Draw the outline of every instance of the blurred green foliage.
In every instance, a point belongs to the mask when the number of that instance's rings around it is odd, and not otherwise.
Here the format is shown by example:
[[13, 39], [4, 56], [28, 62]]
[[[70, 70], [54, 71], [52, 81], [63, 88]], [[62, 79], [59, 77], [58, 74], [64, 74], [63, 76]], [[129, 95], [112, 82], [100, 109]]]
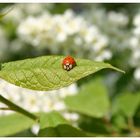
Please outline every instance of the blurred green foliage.
[[29, 128], [33, 125], [34, 122], [28, 118], [23, 116], [24, 115], [16, 114], [12, 114], [14, 115], [3, 116], [5, 117], [0, 117], [0, 136], [8, 136], [10, 135], [19, 133], [21, 131], [25, 130]]
[[95, 117], [99, 118], [105, 116], [108, 112], [110, 104], [109, 102], [107, 90], [103, 83], [101, 79], [95, 79], [97, 80], [93, 80], [85, 84], [81, 88], [81, 89], [78, 94], [74, 96], [66, 97], [65, 102], [69, 109], [73, 111], [77, 111], [78, 112], [86, 115]]

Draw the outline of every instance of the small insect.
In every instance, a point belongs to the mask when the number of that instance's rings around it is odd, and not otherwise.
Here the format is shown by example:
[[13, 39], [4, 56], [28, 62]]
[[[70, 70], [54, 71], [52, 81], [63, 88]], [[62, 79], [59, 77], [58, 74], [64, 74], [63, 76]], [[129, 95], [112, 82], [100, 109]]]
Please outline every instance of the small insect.
[[63, 59], [62, 65], [63, 69], [69, 71], [74, 67], [76, 66], [76, 63], [73, 57], [69, 56], [67, 56], [67, 57]]

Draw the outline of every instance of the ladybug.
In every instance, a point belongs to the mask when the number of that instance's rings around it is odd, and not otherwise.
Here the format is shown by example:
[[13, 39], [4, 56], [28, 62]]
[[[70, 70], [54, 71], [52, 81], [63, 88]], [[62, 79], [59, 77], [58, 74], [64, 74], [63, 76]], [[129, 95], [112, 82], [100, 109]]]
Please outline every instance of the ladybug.
[[62, 66], [64, 70], [71, 71], [69, 70], [73, 69], [74, 66], [75, 68], [76, 64], [76, 63], [73, 57], [69, 56], [67, 56], [67, 57], [63, 59]]

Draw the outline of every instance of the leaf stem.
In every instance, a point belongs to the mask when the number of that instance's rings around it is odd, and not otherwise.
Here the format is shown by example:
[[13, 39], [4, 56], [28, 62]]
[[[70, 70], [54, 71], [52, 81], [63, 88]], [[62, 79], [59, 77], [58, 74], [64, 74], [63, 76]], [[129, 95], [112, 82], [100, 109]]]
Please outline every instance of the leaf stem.
[[128, 119], [128, 127], [132, 132], [134, 129], [134, 124], [133, 119], [134, 118], [130, 117]]
[[1, 102], [7, 105], [9, 110], [12, 110], [22, 114], [28, 117], [33, 120], [38, 121], [38, 117], [33, 114], [29, 112], [17, 105], [5, 98], [1, 95], [0, 96], [0, 102]]

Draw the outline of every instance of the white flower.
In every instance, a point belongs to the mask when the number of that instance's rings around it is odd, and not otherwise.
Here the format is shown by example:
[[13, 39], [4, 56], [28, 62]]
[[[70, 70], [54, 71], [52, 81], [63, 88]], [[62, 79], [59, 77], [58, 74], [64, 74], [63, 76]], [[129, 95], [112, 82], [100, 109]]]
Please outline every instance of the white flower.
[[132, 50], [132, 54], [130, 60], [130, 64], [135, 67], [139, 66], [140, 62], [140, 49], [137, 48], [137, 49]]
[[140, 14], [137, 14], [134, 18], [133, 23], [135, 26], [140, 26]]
[[81, 116], [77, 113], [69, 112], [66, 112], [62, 113], [62, 114], [66, 120], [70, 121], [73, 125], [73, 126], [77, 127], [78, 123], [77, 125], [77, 122], [80, 117]]
[[64, 98], [69, 95], [74, 95], [78, 93], [78, 89], [76, 84], [71, 84], [69, 87], [65, 88], [65, 87], [60, 89], [59, 92], [61, 98]]
[[106, 50], [102, 52], [101, 53], [98, 57], [97, 56], [95, 60], [98, 61], [102, 61], [106, 59], [110, 59], [112, 57], [112, 53], [108, 50]]
[[140, 81], [140, 67], [136, 69], [134, 73], [134, 78], [139, 81]]
[[134, 38], [133, 36], [130, 40], [130, 45], [131, 45], [133, 49], [137, 48], [137, 47], [139, 44], [139, 39], [138, 38], [134, 36]]
[[[106, 48], [106, 44], [108, 44], [108, 38], [104, 37], [105, 36], [100, 36], [99, 40], [98, 38], [99, 41], [95, 43], [93, 47], [91, 48], [95, 51], [97, 52], [101, 52], [99, 51], [102, 50], [105, 46]], [[104, 59], [103, 58], [103, 60], [104, 60]]]
[[113, 23], [112, 24], [124, 26], [125, 25], [128, 23], [128, 17], [125, 15], [121, 13], [119, 13], [112, 11], [113, 12], [109, 12], [108, 17], [109, 22]]
[[79, 115], [76, 113], [69, 113], [67, 112], [63, 114], [66, 119], [73, 121], [77, 121], [79, 119]]
[[31, 129], [32, 133], [36, 135], [38, 134], [40, 126], [38, 124], [34, 124]]
[[31, 110], [33, 112], [39, 112], [40, 110], [41, 102], [41, 98], [39, 98], [37, 94], [39, 93], [26, 93], [25, 90], [23, 94], [22, 92], [23, 103], [22, 103], [24, 108], [28, 110]]
[[139, 26], [137, 27], [133, 30], [134, 35], [139, 36], [140, 36], [140, 27]]
[[81, 29], [80, 34], [81, 32], [81, 37], [82, 35], [86, 43], [91, 43], [95, 41], [95, 44], [99, 34], [99, 32], [96, 26], [91, 26], [88, 28], [86, 27]]
[[66, 107], [64, 103], [62, 102], [60, 102], [56, 101], [58, 102], [54, 104], [53, 108], [54, 110], [59, 111], [66, 109]]
[[75, 45], [79, 46], [82, 45], [82, 41], [83, 42], [81, 38], [77, 36], [74, 38], [74, 41]]

